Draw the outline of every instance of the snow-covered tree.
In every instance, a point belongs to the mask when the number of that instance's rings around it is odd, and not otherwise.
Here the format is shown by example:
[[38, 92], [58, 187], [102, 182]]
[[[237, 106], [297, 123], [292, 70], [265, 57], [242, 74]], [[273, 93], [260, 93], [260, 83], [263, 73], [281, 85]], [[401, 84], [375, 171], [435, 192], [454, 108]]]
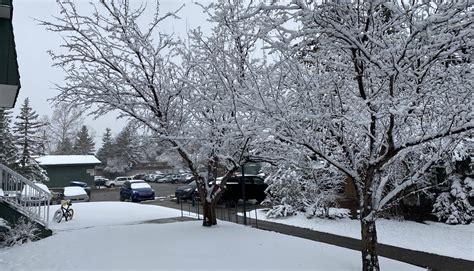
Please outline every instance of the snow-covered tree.
[[[159, 25], [168, 18], [174, 17], [176, 13], [169, 13], [160, 18], [157, 8], [155, 15], [149, 24], [139, 21], [145, 11], [145, 7], [132, 8], [127, 1], [102, 1], [95, 6], [91, 15], [81, 14], [71, 1], [58, 2], [61, 13], [55, 22], [42, 22], [49, 29], [65, 36], [64, 52], [56, 52], [53, 57], [57, 65], [66, 71], [65, 85], [60, 87], [61, 93], [55, 100], [88, 106], [96, 116], [117, 109], [123, 116], [138, 122], [154, 134], [157, 140], [167, 141], [171, 147], [177, 151], [198, 182], [199, 193], [204, 204], [204, 225], [209, 226], [217, 223], [213, 207], [218, 200], [227, 180], [248, 158], [247, 150], [252, 141], [247, 132], [251, 127], [243, 124], [252, 115], [242, 113], [235, 102], [235, 92], [242, 90], [253, 77], [247, 75], [252, 46], [255, 42], [251, 35], [244, 36], [242, 32], [258, 28], [253, 22], [247, 21], [230, 24], [238, 15], [238, 9], [243, 6], [239, 3], [219, 3], [206, 9], [218, 25], [212, 37], [207, 38], [195, 31], [191, 42], [194, 49], [190, 50], [182, 46], [178, 47], [170, 35], [158, 32]], [[219, 188], [214, 181], [217, 167], [227, 169]], [[206, 55], [192, 53], [199, 48]], [[180, 57], [172, 59], [179, 52]], [[174, 62], [182, 61], [182, 66]]]
[[106, 164], [109, 157], [111, 157], [112, 153], [113, 138], [112, 133], [110, 128], [106, 128], [102, 138], [102, 145], [97, 152], [96, 156], [102, 163]]
[[474, 180], [469, 177], [463, 177], [458, 174], [453, 174], [448, 179], [450, 186], [449, 192], [443, 192], [437, 197], [434, 205], [433, 206], [433, 213], [437, 216], [438, 220], [450, 224], [468, 224], [472, 222], [474, 214], [474, 208], [469, 201], [469, 197], [474, 197]]
[[314, 163], [313, 169], [310, 162], [307, 168], [301, 162], [298, 166], [290, 164], [286, 166], [280, 165], [266, 168], [269, 174], [264, 181], [269, 185], [266, 191], [267, 197], [263, 204], [268, 204], [272, 207], [267, 213], [267, 217], [282, 217], [295, 214], [297, 212], [303, 212], [309, 218], [315, 216], [319, 216], [330, 217], [329, 208], [337, 206], [337, 201], [342, 184], [343, 178], [337, 174], [334, 169], [324, 166], [324, 163]]
[[474, 206], [471, 205], [470, 199], [474, 199], [474, 180], [470, 177], [474, 172], [474, 163], [473, 159], [474, 141], [472, 138], [464, 138], [456, 147], [450, 155], [452, 156], [445, 159], [444, 167], [446, 171], [447, 178], [444, 182], [448, 185], [449, 190], [438, 195], [433, 205], [433, 214], [437, 216], [438, 220], [450, 224], [467, 224], [471, 223], [474, 215]]
[[73, 146], [74, 148], [73, 143], [69, 137], [66, 137], [65, 139], [59, 142], [54, 153], [54, 154], [61, 155], [65, 155], [72, 154], [74, 153]]
[[0, 108], [0, 163], [10, 167], [14, 165], [16, 161], [18, 156], [18, 152], [15, 146], [14, 141], [14, 137], [11, 130], [11, 111]]
[[54, 110], [52, 115], [48, 123], [48, 127], [51, 134], [52, 145], [56, 146], [55, 154], [73, 154], [73, 148], [72, 144], [73, 140], [81, 128], [83, 124], [84, 120], [83, 115], [84, 110], [82, 107], [75, 105], [71, 105], [63, 103], [58, 103], [54, 105]]
[[472, 47], [472, 4], [467, 1], [415, 1], [409, 2], [363, 1], [292, 1], [287, 4], [262, 3], [256, 8], [247, 12], [247, 18], [263, 12], [272, 12], [258, 17], [265, 22], [263, 29], [268, 29], [267, 41], [272, 44], [273, 51], [281, 56], [274, 69], [274, 74], [283, 75], [283, 79], [260, 88], [260, 99], [255, 99], [255, 103], [247, 102], [273, 120], [274, 125], [267, 128], [275, 137], [310, 151], [315, 159], [322, 159], [348, 177], [357, 190], [363, 244], [362, 256], [363, 270], [379, 270], [377, 251], [376, 219], [380, 212], [396, 203], [407, 188], [423, 184], [425, 172], [462, 137], [473, 133], [473, 80], [470, 48]]
[[16, 138], [15, 143], [19, 151], [19, 155], [16, 168], [20, 174], [31, 180], [42, 181], [47, 181], [48, 179], [45, 172], [34, 158], [36, 156], [41, 155], [41, 134], [39, 133], [40, 129], [43, 125], [38, 119], [38, 114], [32, 109], [28, 98], [26, 98], [22, 104], [20, 114], [16, 118], [13, 128], [13, 132]]
[[136, 134], [135, 130], [133, 126], [129, 124], [130, 125], [125, 126], [122, 130], [113, 141], [111, 145], [109, 150], [106, 150], [108, 155], [105, 159], [105, 163], [106, 167], [103, 169], [107, 172], [112, 173], [122, 173], [131, 168], [139, 162], [142, 154], [141, 150], [139, 147], [139, 139]]
[[93, 139], [89, 133], [89, 132], [88, 128], [84, 125], [83, 125], [77, 134], [76, 137], [74, 144], [73, 151], [74, 154], [83, 155], [90, 155], [94, 154], [95, 150], [95, 144]]

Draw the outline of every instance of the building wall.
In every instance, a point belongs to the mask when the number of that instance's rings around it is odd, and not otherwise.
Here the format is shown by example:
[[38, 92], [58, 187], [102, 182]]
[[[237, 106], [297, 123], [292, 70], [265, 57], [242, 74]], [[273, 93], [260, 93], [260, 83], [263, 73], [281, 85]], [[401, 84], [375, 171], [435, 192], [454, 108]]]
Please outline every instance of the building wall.
[[92, 186], [94, 185], [94, 169], [95, 165], [88, 164], [90, 165], [84, 164], [86, 165], [54, 165], [42, 166], [47, 172], [50, 180], [47, 184], [48, 187], [53, 188], [57, 188], [61, 187], [68, 186], [71, 181], [78, 181], [85, 182]]

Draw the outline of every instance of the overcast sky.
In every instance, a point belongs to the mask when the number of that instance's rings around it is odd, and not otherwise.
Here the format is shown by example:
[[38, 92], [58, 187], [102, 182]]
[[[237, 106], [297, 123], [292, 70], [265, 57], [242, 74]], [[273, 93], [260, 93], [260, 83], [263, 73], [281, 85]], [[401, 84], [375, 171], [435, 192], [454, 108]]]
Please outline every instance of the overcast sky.
[[[32, 108], [41, 115], [52, 115], [52, 106], [48, 100], [58, 94], [54, 84], [61, 84], [64, 76], [60, 69], [52, 67], [52, 62], [47, 50], [58, 50], [61, 40], [58, 34], [47, 31], [33, 19], [50, 20], [59, 13], [55, 0], [13, 0], [14, 9], [13, 22], [17, 54], [19, 64], [21, 87], [17, 102], [14, 111], [14, 115], [18, 114], [21, 105], [26, 97], [30, 97]], [[200, 26], [205, 30], [210, 28], [200, 7], [190, 0], [160, 0], [160, 9], [163, 13], [175, 10], [184, 3], [184, 7], [179, 14], [182, 20], [171, 19], [161, 26], [162, 31], [169, 33], [173, 32], [179, 35], [184, 35], [187, 29], [191, 29]], [[106, 127], [110, 127], [115, 135], [120, 131], [125, 123], [124, 119], [117, 120], [114, 114], [109, 114], [94, 120], [90, 116], [86, 120], [86, 124], [95, 131], [96, 150], [100, 147], [101, 137]], [[92, 0], [78, 0], [78, 7], [87, 7]], [[210, 1], [199, 0], [200, 3], [209, 3]], [[130, 2], [135, 3], [142, 0], [132, 0]]]

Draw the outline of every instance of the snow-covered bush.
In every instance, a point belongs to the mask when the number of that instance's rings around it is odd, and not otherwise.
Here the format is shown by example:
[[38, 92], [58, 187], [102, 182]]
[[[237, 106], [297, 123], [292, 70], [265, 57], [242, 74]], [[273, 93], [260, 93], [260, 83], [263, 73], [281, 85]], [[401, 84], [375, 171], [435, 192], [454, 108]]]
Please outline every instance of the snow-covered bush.
[[468, 224], [472, 221], [474, 214], [474, 208], [470, 203], [468, 197], [474, 197], [474, 180], [468, 177], [462, 180], [459, 174], [455, 174], [450, 177], [451, 184], [450, 191], [441, 193], [437, 198], [435, 203], [433, 206], [433, 213], [437, 216], [438, 220], [450, 224]]
[[2, 242], [1, 246], [11, 246], [20, 245], [27, 242], [34, 241], [38, 239], [38, 235], [40, 231], [35, 224], [26, 218], [21, 217], [15, 224], [9, 223], [5, 225], [6, 231], [1, 233], [0, 239]]
[[279, 168], [270, 174], [265, 181], [269, 185], [266, 191], [267, 197], [263, 204], [272, 207], [267, 213], [267, 217], [275, 218], [293, 215], [297, 212], [304, 212], [307, 217], [320, 216], [329, 216], [329, 208], [336, 206], [337, 195], [340, 187], [342, 178], [334, 174], [327, 168], [320, 167], [313, 169], [303, 169], [290, 166]]

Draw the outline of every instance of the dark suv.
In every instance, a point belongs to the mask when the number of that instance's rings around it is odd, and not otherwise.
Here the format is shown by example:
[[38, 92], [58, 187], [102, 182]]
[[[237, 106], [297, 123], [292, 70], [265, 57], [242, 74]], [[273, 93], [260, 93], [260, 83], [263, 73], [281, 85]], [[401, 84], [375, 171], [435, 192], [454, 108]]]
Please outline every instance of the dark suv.
[[[265, 191], [268, 186], [260, 176], [254, 175], [247, 175], [244, 177], [245, 181], [245, 196], [246, 200], [253, 199], [260, 203], [264, 200], [266, 196]], [[221, 202], [236, 202], [240, 199], [243, 199], [242, 193], [241, 176], [234, 176], [227, 180], [226, 189], [222, 195], [220, 199]]]
[[197, 194], [196, 189], [197, 191], [197, 186], [196, 181], [193, 181], [188, 184], [183, 186], [177, 187], [175, 191], [175, 195], [177, 199], [178, 203], [180, 199], [182, 200], [193, 199]]
[[[256, 199], [258, 204], [266, 198], [265, 191], [268, 186], [262, 178], [256, 175], [245, 175], [245, 189], [246, 199]], [[242, 194], [242, 186], [240, 182], [241, 176], [233, 176], [227, 181], [226, 186], [226, 190], [222, 195], [220, 199], [221, 203], [233, 202], [237, 202], [239, 199], [243, 199]], [[191, 199], [197, 195], [197, 186], [195, 181], [193, 181], [187, 185], [176, 188], [175, 195], [178, 201], [178, 203], [180, 199], [186, 200], [187, 199]], [[221, 178], [218, 178], [217, 182], [220, 182]]]

